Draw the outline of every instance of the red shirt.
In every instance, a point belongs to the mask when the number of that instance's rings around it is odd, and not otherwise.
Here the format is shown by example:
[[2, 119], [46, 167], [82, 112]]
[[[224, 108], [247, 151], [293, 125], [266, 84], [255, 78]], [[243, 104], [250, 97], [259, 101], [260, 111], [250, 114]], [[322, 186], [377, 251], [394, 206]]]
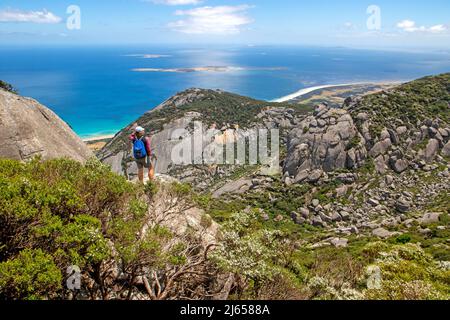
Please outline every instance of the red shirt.
[[[146, 148], [147, 154], [149, 157], [151, 154], [151, 149], [150, 138], [146, 136], [144, 138], [144, 144]], [[130, 135], [129, 139], [132, 143], [133, 142], [137, 139], [135, 133], [134, 133]]]

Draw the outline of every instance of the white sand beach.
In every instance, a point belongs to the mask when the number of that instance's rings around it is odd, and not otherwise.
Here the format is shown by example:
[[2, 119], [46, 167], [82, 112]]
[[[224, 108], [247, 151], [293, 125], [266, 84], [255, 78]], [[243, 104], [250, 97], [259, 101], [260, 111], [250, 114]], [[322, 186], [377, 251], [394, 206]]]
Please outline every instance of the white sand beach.
[[370, 84], [368, 83], [352, 83], [348, 84], [344, 84], [324, 85], [311, 87], [302, 89], [289, 95], [270, 101], [273, 102], [277, 102], [279, 103], [284, 102], [298, 98], [302, 96], [318, 90], [337, 87], [343, 87], [353, 85], [357, 85]]
[[284, 102], [295, 99], [300, 97], [318, 90], [326, 89], [330, 88], [343, 87], [358, 85], [372, 85], [370, 84], [377, 85], [395, 85], [400, 84], [403, 82], [401, 81], [383, 81], [381, 82], [362, 82], [342, 84], [324, 85], [311, 87], [302, 89], [296, 92], [286, 96], [270, 101], [271, 102], [277, 102], [279, 103]]
[[100, 140], [109, 139], [113, 138], [115, 136], [114, 134], [111, 134], [107, 135], [101, 135], [84, 138], [82, 138], [82, 141], [87, 142], [91, 142]]

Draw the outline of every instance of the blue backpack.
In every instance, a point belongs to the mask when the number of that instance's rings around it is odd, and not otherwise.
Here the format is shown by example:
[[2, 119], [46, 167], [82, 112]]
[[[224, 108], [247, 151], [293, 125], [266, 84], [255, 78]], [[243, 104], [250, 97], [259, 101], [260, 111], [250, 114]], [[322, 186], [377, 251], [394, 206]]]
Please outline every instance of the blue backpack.
[[143, 138], [139, 139], [136, 139], [133, 144], [133, 150], [134, 158], [137, 159], [142, 159], [147, 157], [147, 152]]

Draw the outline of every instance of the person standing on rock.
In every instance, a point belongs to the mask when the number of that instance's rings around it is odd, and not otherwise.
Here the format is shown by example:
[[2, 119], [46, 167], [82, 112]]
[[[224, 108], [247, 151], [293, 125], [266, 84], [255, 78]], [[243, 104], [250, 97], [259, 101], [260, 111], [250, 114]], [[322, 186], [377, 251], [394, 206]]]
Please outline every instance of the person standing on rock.
[[152, 152], [150, 146], [150, 138], [147, 136], [145, 136], [145, 130], [142, 126], [137, 126], [134, 131], [134, 132], [130, 137], [130, 141], [132, 145], [133, 155], [138, 168], [138, 177], [140, 182], [144, 184], [144, 168], [148, 168], [148, 178], [153, 181], [154, 177], [154, 167], [152, 161]]

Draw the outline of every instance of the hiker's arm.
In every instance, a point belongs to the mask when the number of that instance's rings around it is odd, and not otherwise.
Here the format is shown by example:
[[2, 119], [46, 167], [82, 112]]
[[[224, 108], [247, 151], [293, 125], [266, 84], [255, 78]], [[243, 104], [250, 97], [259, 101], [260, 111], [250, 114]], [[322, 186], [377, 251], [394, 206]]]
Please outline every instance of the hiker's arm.
[[130, 135], [129, 138], [129, 148], [131, 149], [129, 149], [131, 154], [133, 154], [133, 147], [134, 135]]
[[145, 140], [145, 145], [148, 157], [152, 158], [152, 153], [153, 153], [151, 149], [151, 142], [150, 137], [146, 137]]

